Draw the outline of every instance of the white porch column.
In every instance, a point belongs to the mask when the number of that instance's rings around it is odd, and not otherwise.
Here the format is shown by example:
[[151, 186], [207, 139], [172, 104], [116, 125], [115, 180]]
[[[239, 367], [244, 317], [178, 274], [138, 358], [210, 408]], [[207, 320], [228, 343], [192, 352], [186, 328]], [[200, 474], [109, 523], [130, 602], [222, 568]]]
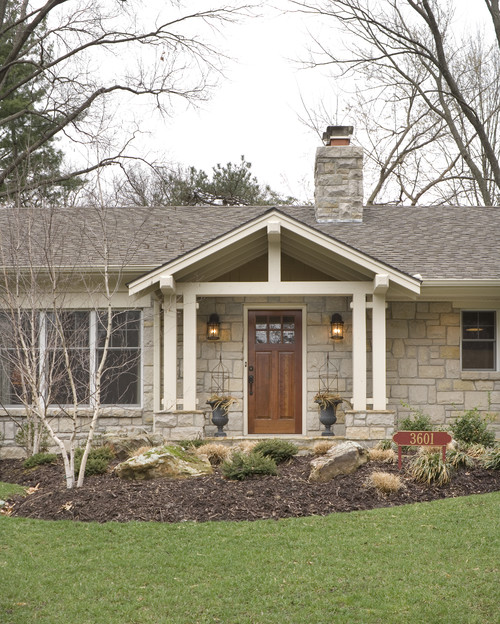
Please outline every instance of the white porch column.
[[165, 294], [163, 306], [163, 410], [175, 410], [177, 406], [177, 306], [175, 294]]
[[196, 378], [197, 360], [196, 355], [197, 333], [197, 311], [196, 296], [195, 292], [189, 290], [184, 292], [183, 301], [183, 409], [189, 411], [196, 410]]
[[372, 367], [373, 397], [373, 410], [385, 410], [387, 402], [386, 397], [386, 305], [385, 294], [373, 294], [373, 301], [372, 328]]
[[281, 280], [281, 228], [279, 222], [270, 222], [267, 224], [268, 240], [268, 282], [273, 283], [279, 283]]
[[161, 396], [161, 347], [161, 306], [159, 300], [155, 299], [153, 305], [153, 409], [155, 413], [160, 411], [162, 409]]
[[366, 295], [356, 291], [353, 295], [352, 308], [353, 336], [353, 349], [352, 353], [353, 361], [353, 409], [357, 411], [365, 410], [367, 405], [366, 374]]

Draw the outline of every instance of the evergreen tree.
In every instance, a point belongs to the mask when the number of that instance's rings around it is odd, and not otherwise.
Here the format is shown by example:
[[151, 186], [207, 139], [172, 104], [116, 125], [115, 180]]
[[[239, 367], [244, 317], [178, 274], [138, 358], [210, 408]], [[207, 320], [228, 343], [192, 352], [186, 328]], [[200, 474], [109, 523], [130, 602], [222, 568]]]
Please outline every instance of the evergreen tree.
[[242, 155], [239, 163], [218, 164], [212, 168], [211, 175], [194, 167], [171, 169], [164, 167], [156, 167], [149, 173], [137, 167], [128, 171], [127, 180], [118, 190], [121, 202], [136, 205], [225, 205], [229, 206], [240, 205], [286, 205], [296, 204], [297, 200], [290, 196], [283, 196], [273, 190], [267, 185], [261, 185], [251, 170], [252, 165]]
[[[45, 139], [57, 122], [56, 113], [45, 109], [47, 90], [51, 87], [42, 76], [33, 79], [33, 68], [47, 62], [47, 57], [51, 53], [40, 44], [32, 43], [26, 45], [16, 61], [10, 64], [0, 83], [0, 160], [2, 167], [17, 160], [21, 154], [29, 152], [29, 158], [22, 158], [0, 186], [0, 191], [11, 197], [28, 195], [33, 201], [33, 193], [27, 193], [28, 189], [36, 188], [36, 194], [40, 196], [40, 189], [44, 189], [43, 196], [53, 198], [61, 193], [61, 185], [57, 182], [61, 175], [63, 152], [57, 148], [55, 137]], [[0, 65], [5, 66], [18, 34], [17, 24], [22, 17], [20, 4], [14, 0], [6, 0], [2, 28], [0, 32]], [[74, 180], [60, 183], [64, 186], [73, 186], [79, 182]], [[40, 146], [31, 150], [36, 144], [41, 141]]]

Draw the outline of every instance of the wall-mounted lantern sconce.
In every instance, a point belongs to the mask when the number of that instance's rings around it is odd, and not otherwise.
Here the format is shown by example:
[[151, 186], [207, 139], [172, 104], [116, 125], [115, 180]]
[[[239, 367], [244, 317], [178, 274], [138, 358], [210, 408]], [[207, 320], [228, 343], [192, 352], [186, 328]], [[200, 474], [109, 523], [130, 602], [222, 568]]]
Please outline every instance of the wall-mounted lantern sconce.
[[207, 323], [207, 340], [220, 340], [220, 322], [218, 314], [214, 313], [210, 315], [210, 317]]
[[343, 339], [344, 335], [344, 323], [340, 314], [336, 313], [332, 315], [331, 321], [330, 334], [330, 338], [334, 340], [339, 340]]

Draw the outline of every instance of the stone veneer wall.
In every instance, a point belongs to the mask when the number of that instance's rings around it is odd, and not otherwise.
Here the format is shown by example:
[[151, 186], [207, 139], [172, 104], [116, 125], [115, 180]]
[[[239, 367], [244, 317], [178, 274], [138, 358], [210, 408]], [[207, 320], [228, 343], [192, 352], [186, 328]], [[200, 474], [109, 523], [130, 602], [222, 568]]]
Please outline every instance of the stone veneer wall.
[[[448, 302], [391, 302], [387, 312], [387, 339], [388, 357], [387, 361], [388, 409], [395, 409], [400, 418], [409, 412], [409, 408], [402, 405], [404, 403], [429, 414], [434, 424], [443, 426], [451, 424], [455, 418], [465, 410], [477, 407], [485, 415], [488, 411], [488, 402], [491, 401], [489, 412], [500, 413], [500, 372], [483, 372], [461, 371], [460, 360], [460, 311]], [[500, 421], [498, 417], [491, 427], [496, 430], [496, 435], [500, 438]]]
[[[139, 430], [151, 431], [153, 423], [153, 307], [143, 309], [142, 359], [143, 387], [142, 406], [114, 406], [102, 408], [102, 414], [98, 422], [97, 433], [120, 432], [128, 433]], [[18, 422], [22, 421], [23, 408], [14, 408], [0, 411], [0, 457], [19, 457], [23, 450], [15, 444], [15, 435], [18, 428], [13, 418]], [[51, 423], [57, 433], [63, 438], [68, 438], [71, 423], [69, 419], [57, 416], [57, 411], [53, 410], [55, 415]], [[85, 439], [85, 430], [76, 436], [78, 440]], [[12, 417], [7, 414], [11, 413]]]

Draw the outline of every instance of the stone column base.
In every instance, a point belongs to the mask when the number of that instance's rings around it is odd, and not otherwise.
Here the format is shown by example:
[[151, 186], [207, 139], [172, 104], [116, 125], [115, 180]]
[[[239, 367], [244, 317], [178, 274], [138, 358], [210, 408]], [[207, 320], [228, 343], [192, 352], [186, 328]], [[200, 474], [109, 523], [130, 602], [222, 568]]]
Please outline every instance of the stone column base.
[[363, 411], [345, 410], [345, 436], [348, 440], [372, 442], [375, 443], [381, 440], [391, 438], [394, 432], [395, 416], [396, 412], [387, 410], [368, 410], [361, 410]]
[[197, 410], [190, 411], [176, 410], [174, 411], [164, 411], [155, 413], [154, 420], [154, 432], [159, 434], [168, 440], [177, 440], [203, 438], [205, 434], [205, 412]]

